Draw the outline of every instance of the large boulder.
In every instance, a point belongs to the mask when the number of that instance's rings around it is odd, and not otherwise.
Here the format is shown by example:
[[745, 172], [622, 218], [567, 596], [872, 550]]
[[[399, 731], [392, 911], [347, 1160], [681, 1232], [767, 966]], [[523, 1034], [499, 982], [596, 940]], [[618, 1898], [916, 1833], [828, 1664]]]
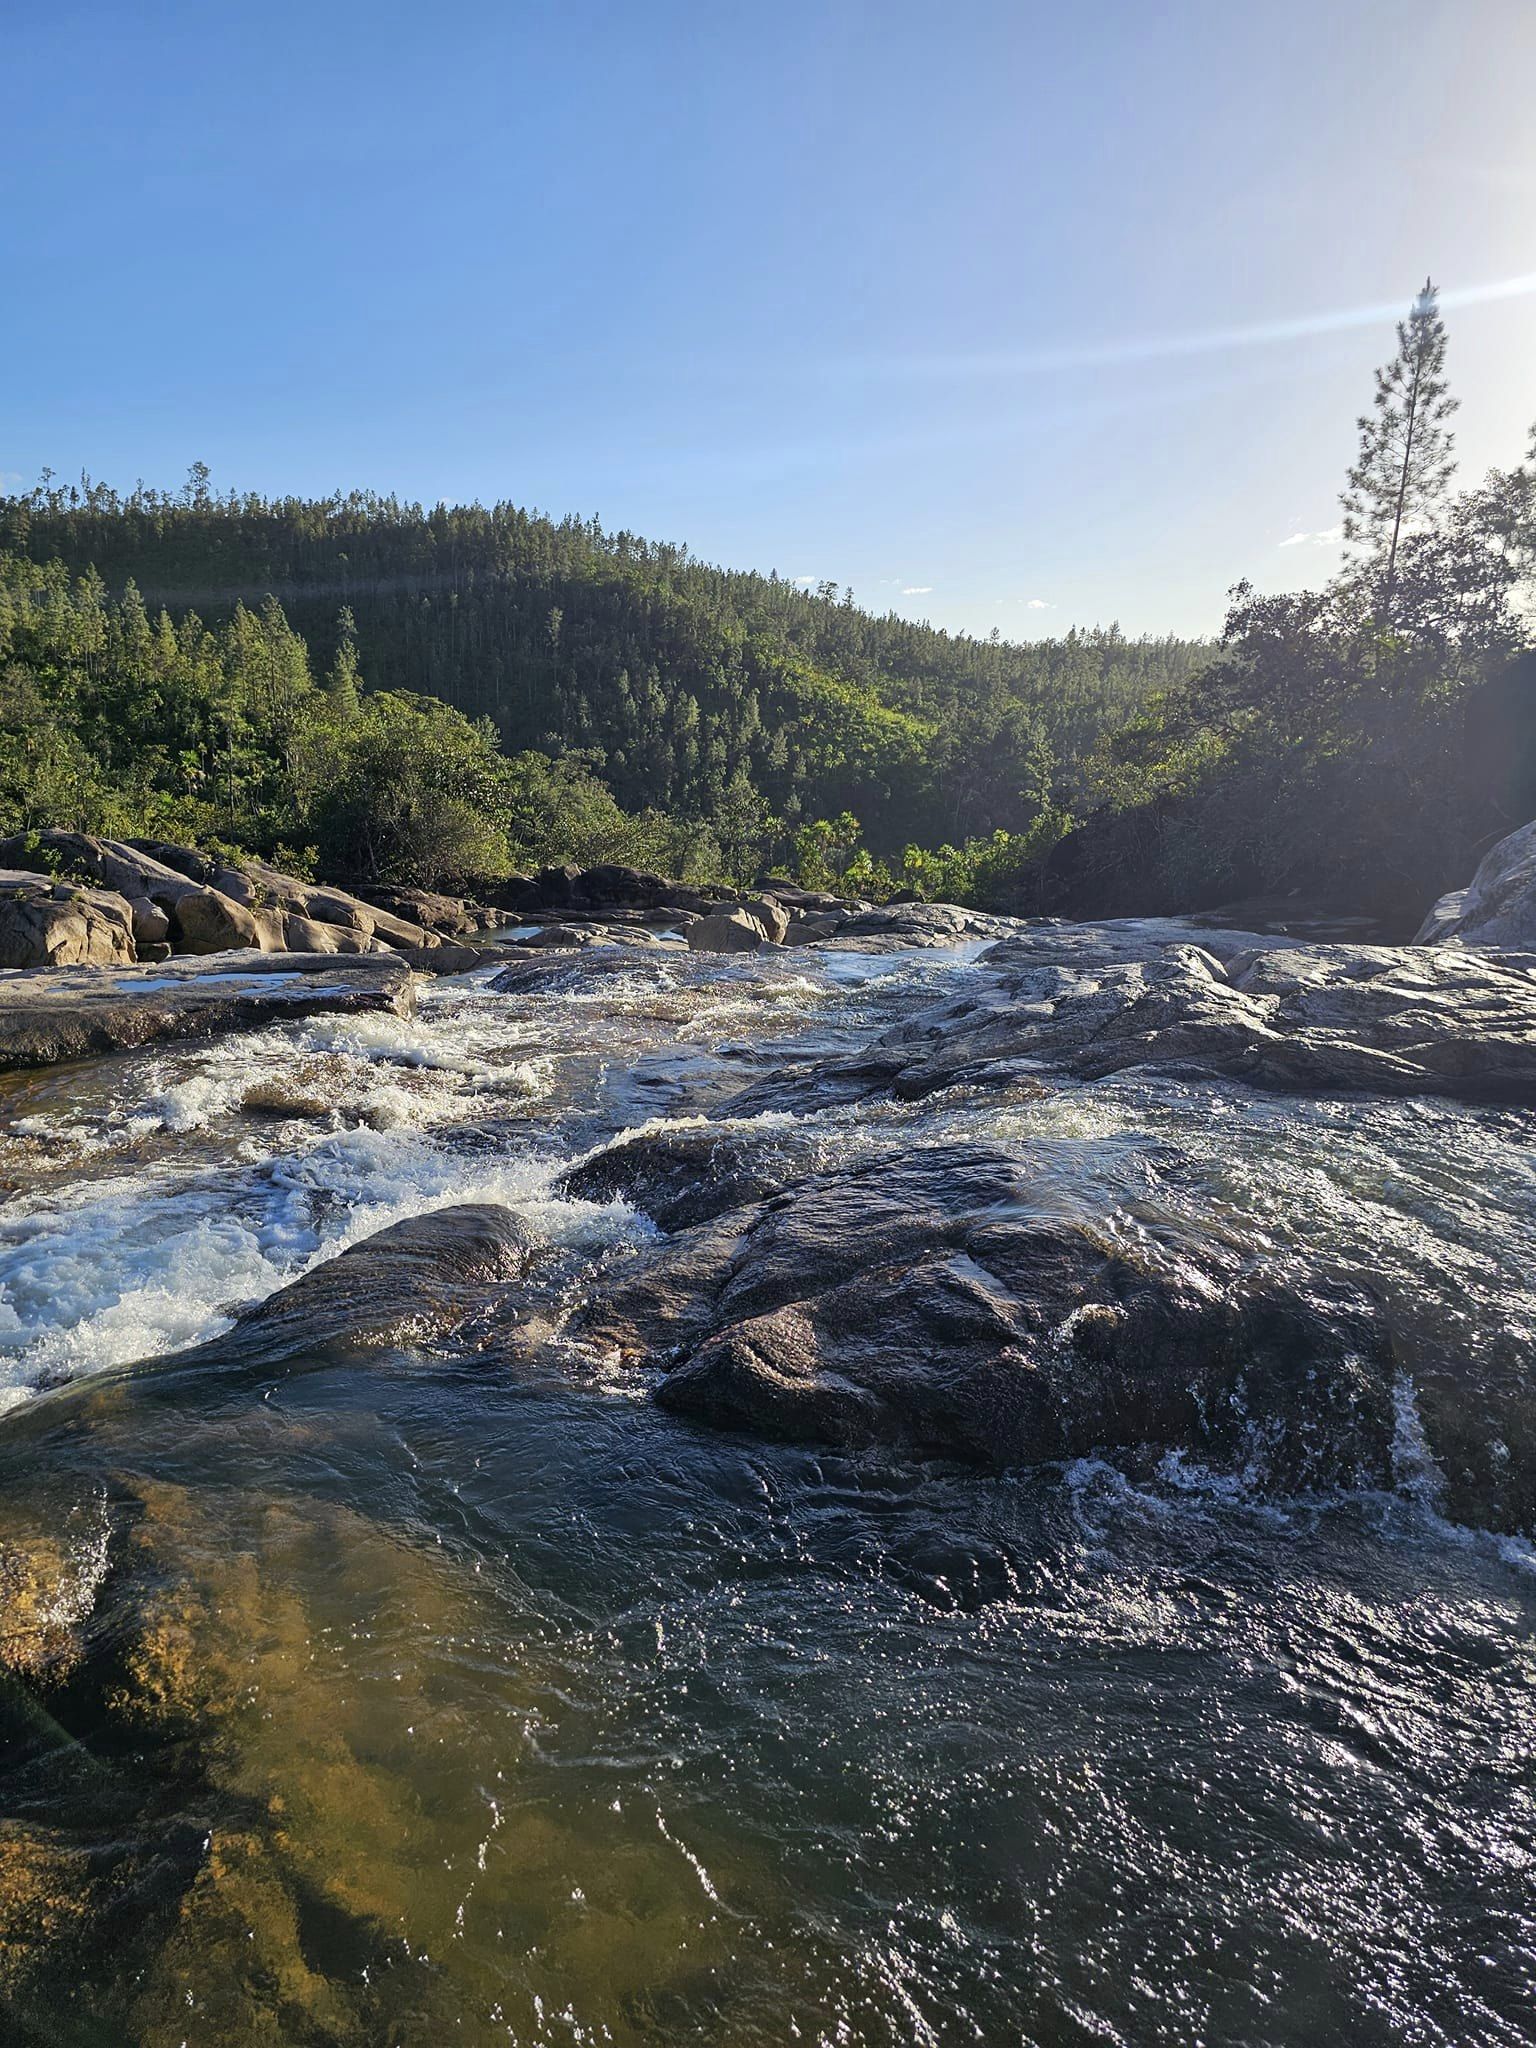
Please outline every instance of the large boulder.
[[[298, 913], [311, 921], [353, 932], [365, 939], [374, 935], [378, 925], [378, 917], [372, 908], [346, 892], [321, 886], [312, 886], [305, 889], [303, 910]], [[408, 918], [400, 922], [411, 923]]]
[[166, 911], [185, 893], [205, 885], [213, 865], [199, 856], [187, 855], [202, 866], [204, 874], [193, 878], [159, 857], [160, 848], [150, 852], [138, 845], [59, 829], [47, 829], [14, 836], [0, 843], [0, 863], [45, 870], [60, 877], [95, 883], [130, 900], [140, 897]]
[[724, 953], [750, 952], [775, 942], [763, 920], [745, 907], [737, 906], [700, 917], [686, 927], [685, 936], [687, 945], [695, 951]]
[[135, 946], [142, 951], [145, 947], [168, 945], [172, 929], [170, 917], [146, 896], [135, 896], [128, 899], [130, 909]]
[[0, 967], [15, 969], [129, 964], [135, 960], [134, 914], [127, 900], [119, 894], [55, 881], [51, 876], [14, 870], [0, 870]]
[[[347, 891], [303, 881], [253, 857], [236, 868], [193, 849], [157, 841], [124, 842], [50, 829], [0, 841], [0, 861], [47, 869], [51, 874], [98, 883], [138, 905], [146, 945], [172, 938], [180, 951], [203, 952], [241, 946], [283, 951], [291, 946], [284, 920], [292, 918], [336, 931], [334, 943], [299, 932], [292, 944], [343, 952], [376, 936], [397, 947], [418, 948], [436, 943], [436, 935], [415, 921], [365, 903]], [[157, 918], [166, 925], [155, 938], [148, 935]], [[185, 918], [180, 906], [196, 898]]]
[[243, 948], [275, 950], [271, 945], [263, 947], [263, 932], [252, 910], [212, 887], [189, 890], [178, 899], [173, 910], [173, 933], [178, 950], [197, 955]]
[[349, 951], [361, 951], [366, 943], [366, 937], [338, 926], [320, 923], [295, 913], [282, 913], [281, 918], [282, 949], [290, 951], [333, 955], [344, 949], [341, 943], [343, 937], [350, 942], [345, 949]]
[[709, 1214], [649, 1255], [572, 1326], [579, 1341], [662, 1368], [656, 1400], [699, 1421], [781, 1437], [854, 1445], [882, 1441], [994, 1465], [1112, 1452], [1139, 1467], [1179, 1451], [1280, 1487], [1379, 1484], [1389, 1476], [1394, 1412], [1391, 1363], [1368, 1301], [1316, 1282], [1302, 1294], [1219, 1243], [1139, 1232], [1132, 1240], [1063, 1214], [1049, 1175], [1002, 1147], [949, 1144], [808, 1177], [777, 1197]]
[[355, 893], [367, 907], [447, 937], [463, 937], [479, 931], [493, 930], [511, 921], [512, 913], [507, 909], [471, 902], [436, 891], [388, 884], [359, 884]]
[[772, 896], [743, 898], [736, 908], [744, 910], [762, 926], [771, 944], [784, 944], [791, 919], [785, 908]]
[[1436, 903], [1417, 936], [1416, 943], [1536, 951], [1536, 824], [1535, 820], [1499, 841], [1484, 858], [1466, 889], [1445, 895]]

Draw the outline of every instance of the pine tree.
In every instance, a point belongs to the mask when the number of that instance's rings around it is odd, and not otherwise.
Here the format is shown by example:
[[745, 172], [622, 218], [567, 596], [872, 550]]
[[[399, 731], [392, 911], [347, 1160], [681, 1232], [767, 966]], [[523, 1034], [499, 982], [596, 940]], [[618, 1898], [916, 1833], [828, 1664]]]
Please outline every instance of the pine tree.
[[361, 680], [356, 635], [356, 623], [350, 607], [343, 607], [338, 616], [336, 654], [325, 681], [325, 692], [337, 717], [345, 724], [355, 720], [360, 710]]
[[1381, 565], [1378, 613], [1381, 624], [1389, 624], [1397, 579], [1399, 545], [1404, 531], [1431, 516], [1441, 502], [1453, 470], [1453, 435], [1447, 423], [1459, 402], [1449, 395], [1445, 377], [1446, 332], [1438, 311], [1436, 286], [1427, 278], [1406, 322], [1397, 323], [1398, 352], [1391, 362], [1377, 370], [1373, 412], [1359, 418], [1360, 450], [1342, 500], [1345, 539], [1369, 546]]

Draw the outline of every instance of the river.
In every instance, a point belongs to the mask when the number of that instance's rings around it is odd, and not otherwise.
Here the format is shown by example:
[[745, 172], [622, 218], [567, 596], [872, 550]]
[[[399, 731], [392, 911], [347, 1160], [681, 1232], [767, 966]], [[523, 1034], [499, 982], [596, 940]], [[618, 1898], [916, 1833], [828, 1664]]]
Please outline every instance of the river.
[[[393, 1220], [463, 1200], [508, 1203], [552, 1252], [507, 1316], [558, 1316], [644, 1252], [654, 1228], [626, 1206], [562, 1200], [556, 1177], [624, 1129], [699, 1117], [783, 1060], [842, 1051], [981, 974], [976, 948], [876, 956], [809, 950], [709, 961], [660, 949], [617, 977], [551, 968], [543, 989], [498, 995], [489, 973], [425, 983], [417, 1017], [335, 1016], [0, 1083], [0, 1538], [54, 1559], [37, 1611], [60, 1648], [47, 1682], [6, 1677], [7, 1762], [0, 1771], [0, 2010], [15, 2042], [209, 2048], [238, 2044], [806, 2044], [821, 2048], [1054, 2044], [1528, 2044], [1536, 2024], [1536, 1552], [1444, 1520], [1405, 1378], [1390, 1490], [1281, 1498], [1174, 1454], [1134, 1479], [1101, 1458], [993, 1474], [888, 1450], [835, 1452], [704, 1430], [654, 1407], [644, 1373], [563, 1345], [499, 1346], [494, 1324], [438, 1346], [209, 1376], [195, 1393], [117, 1392], [75, 1412], [46, 1390], [218, 1335], [238, 1307]], [[1374, 1288], [1427, 1347], [1529, 1345], [1536, 1302], [1536, 1117], [1427, 1099], [1272, 1097], [1227, 1083], [1128, 1073], [1000, 1100], [959, 1094], [767, 1118], [761, 1134], [815, 1165], [976, 1138], [1025, 1151], [1055, 1204], [1130, 1237], [1159, 1217], [1192, 1218], [1278, 1267], [1318, 1255]]]

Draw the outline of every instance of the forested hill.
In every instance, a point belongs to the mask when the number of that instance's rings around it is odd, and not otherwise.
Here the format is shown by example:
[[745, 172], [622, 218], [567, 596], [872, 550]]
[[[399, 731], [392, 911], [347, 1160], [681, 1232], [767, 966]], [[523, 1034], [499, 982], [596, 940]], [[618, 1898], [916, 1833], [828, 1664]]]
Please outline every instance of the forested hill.
[[275, 595], [319, 666], [330, 660], [351, 614], [361, 670], [370, 689], [426, 692], [496, 724], [507, 749], [585, 750], [622, 805], [706, 818], [753, 803], [792, 822], [853, 811], [876, 849], [945, 842], [1026, 826], [1052, 798], [1072, 803], [1081, 761], [1097, 739], [1135, 715], [1151, 695], [1182, 683], [1210, 653], [1204, 645], [1170, 638], [1129, 640], [1112, 627], [1029, 645], [975, 639], [864, 611], [828, 584], [808, 591], [777, 576], [719, 569], [677, 548], [574, 519], [556, 521], [506, 505], [426, 508], [367, 493], [317, 500], [214, 496], [200, 467], [181, 494], [56, 486], [0, 501], [0, 548], [97, 572], [113, 590], [133, 581], [149, 604], [214, 620]]

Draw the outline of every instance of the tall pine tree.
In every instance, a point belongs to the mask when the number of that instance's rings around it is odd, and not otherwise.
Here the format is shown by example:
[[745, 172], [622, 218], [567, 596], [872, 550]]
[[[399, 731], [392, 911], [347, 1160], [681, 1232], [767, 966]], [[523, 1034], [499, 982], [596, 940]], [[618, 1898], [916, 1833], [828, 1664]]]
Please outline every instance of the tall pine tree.
[[1449, 395], [1445, 376], [1446, 332], [1438, 310], [1436, 286], [1427, 278], [1406, 322], [1397, 323], [1398, 352], [1391, 362], [1377, 370], [1373, 412], [1359, 418], [1360, 449], [1343, 498], [1345, 539], [1368, 546], [1378, 567], [1377, 615], [1382, 624], [1390, 624], [1397, 579], [1399, 546], [1404, 532], [1432, 515], [1442, 500], [1454, 467], [1453, 436], [1447, 422], [1459, 402]]

